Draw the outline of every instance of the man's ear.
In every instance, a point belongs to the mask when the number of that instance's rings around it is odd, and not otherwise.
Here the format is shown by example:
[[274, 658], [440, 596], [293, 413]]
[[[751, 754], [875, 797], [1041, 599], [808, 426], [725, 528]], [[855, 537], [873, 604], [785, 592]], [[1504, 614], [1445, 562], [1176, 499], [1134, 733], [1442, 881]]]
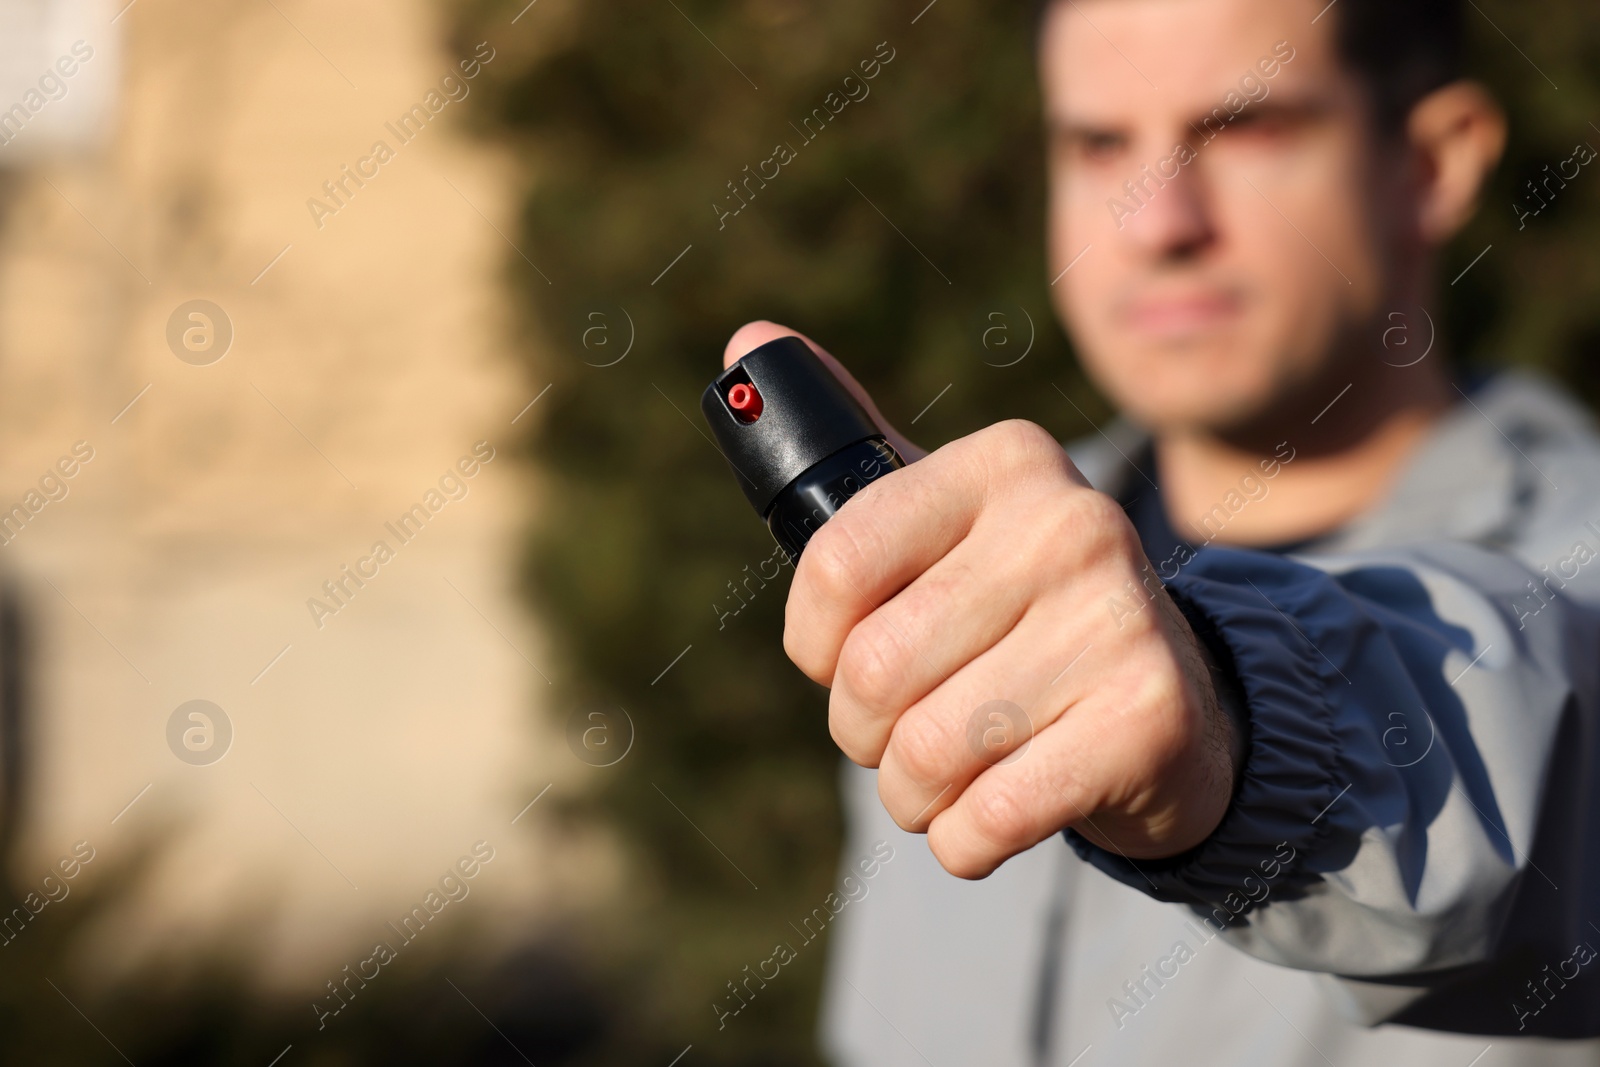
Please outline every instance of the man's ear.
[[1413, 109], [1407, 123], [1407, 137], [1419, 167], [1417, 231], [1428, 244], [1438, 246], [1449, 240], [1472, 216], [1488, 178], [1501, 159], [1507, 136], [1506, 115], [1484, 86], [1473, 81], [1458, 81], [1440, 88], [1422, 99]]

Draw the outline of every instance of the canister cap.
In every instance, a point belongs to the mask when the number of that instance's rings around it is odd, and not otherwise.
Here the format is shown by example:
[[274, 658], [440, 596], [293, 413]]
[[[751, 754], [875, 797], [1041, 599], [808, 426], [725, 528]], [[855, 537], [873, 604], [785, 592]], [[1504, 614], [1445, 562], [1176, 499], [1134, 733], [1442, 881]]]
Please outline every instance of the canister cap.
[[[800, 337], [790, 336], [771, 341], [751, 351], [726, 370], [703, 392], [701, 410], [748, 500], [763, 517], [782, 490], [816, 463], [844, 447], [883, 433], [859, 403]], [[740, 386], [736, 408], [728, 394]]]

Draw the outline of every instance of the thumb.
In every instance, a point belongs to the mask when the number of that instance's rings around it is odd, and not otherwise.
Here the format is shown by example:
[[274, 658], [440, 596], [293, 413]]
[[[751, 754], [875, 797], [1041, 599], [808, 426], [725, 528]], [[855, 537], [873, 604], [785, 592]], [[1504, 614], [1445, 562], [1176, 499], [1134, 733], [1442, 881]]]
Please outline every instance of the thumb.
[[870, 396], [837, 359], [803, 334], [769, 321], [762, 320], [748, 323], [735, 332], [726, 346], [723, 359], [725, 369], [753, 350], [771, 341], [784, 337], [794, 336], [805, 342], [831, 372], [841, 381], [884, 432], [889, 442], [907, 463], [914, 462], [927, 454], [925, 450], [911, 442], [892, 427], [882, 415]]

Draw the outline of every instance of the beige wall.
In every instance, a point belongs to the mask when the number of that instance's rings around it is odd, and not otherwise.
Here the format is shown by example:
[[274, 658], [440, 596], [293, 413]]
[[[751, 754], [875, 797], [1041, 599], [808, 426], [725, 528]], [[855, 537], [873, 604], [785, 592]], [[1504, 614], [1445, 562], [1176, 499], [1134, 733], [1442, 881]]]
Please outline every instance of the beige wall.
[[[518, 181], [505, 162], [459, 131], [477, 96], [453, 103], [404, 148], [382, 128], [449, 71], [440, 10], [424, 1], [216, 3], [140, 0], [121, 17], [123, 87], [113, 139], [102, 157], [26, 168], [12, 182], [0, 245], [0, 506], [10, 506], [79, 439], [96, 455], [0, 554], [25, 587], [36, 618], [36, 754], [24, 851], [41, 870], [83, 838], [100, 853], [82, 877], [89, 880], [149, 834], [162, 840], [152, 878], [84, 945], [84, 961], [104, 975], [140, 958], [243, 938], [266, 977], [292, 990], [314, 986], [414, 902], [473, 841], [487, 838], [499, 852], [450, 918], [528, 929], [557, 902], [604, 883], [605, 860], [595, 846], [554, 839], [537, 805], [513, 827], [510, 820], [551, 781], [558, 797], [577, 771], [534, 663], [552, 672], [547, 649], [512, 590], [517, 541], [531, 508], [531, 484], [512, 447], [541, 409], [511, 421], [546, 384], [516, 368], [504, 340], [515, 326], [501, 282], [510, 257]], [[169, 751], [165, 727], [174, 707], [199, 697], [222, 706], [236, 729], [231, 751], [212, 766], [187, 766]], [[172, 309], [194, 297], [215, 301], [234, 323], [232, 350], [210, 367], [180, 362], [164, 336]], [[498, 456], [404, 548], [383, 529], [483, 439]], [[381, 537], [399, 551], [321, 630], [305, 602]], [[396, 156], [319, 231], [305, 202], [383, 137]]]

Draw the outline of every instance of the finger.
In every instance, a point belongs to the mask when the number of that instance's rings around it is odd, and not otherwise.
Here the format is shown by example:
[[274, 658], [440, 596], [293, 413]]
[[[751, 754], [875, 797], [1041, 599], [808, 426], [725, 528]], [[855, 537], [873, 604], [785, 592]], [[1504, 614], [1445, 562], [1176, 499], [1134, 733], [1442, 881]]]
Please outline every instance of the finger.
[[829, 702], [830, 733], [845, 755], [863, 766], [878, 766], [898, 718], [1006, 637], [1028, 609], [1041, 576], [1033, 562], [1038, 546], [1025, 544], [1048, 533], [1037, 524], [1019, 530], [999, 516], [981, 514], [968, 536], [898, 593], [850, 629], [840, 651]]
[[1184, 715], [1171, 713], [1185, 701], [1182, 676], [1171, 671], [1170, 656], [1161, 642], [1149, 642], [1139, 648], [1117, 645], [1115, 663], [1102, 661], [1074, 680], [1072, 691], [1061, 694], [1066, 707], [1036, 732], [1020, 758], [985, 768], [929, 824], [929, 845], [946, 870], [963, 878], [983, 878], [1011, 856], [1070, 826], [1102, 846], [1132, 857], [1169, 855], [1159, 839], [1192, 813], [1159, 795], [1173, 780], [1207, 773], [1187, 756], [1192, 725]]
[[1093, 824], [1092, 813], [1101, 806], [1105, 776], [1115, 770], [1109, 768], [1107, 726], [1118, 721], [1114, 714], [1096, 714], [1081, 705], [1072, 708], [1049, 727], [1037, 732], [1021, 758], [986, 768], [929, 824], [928, 845], [947, 872], [969, 880], [986, 877], [1006, 860], [1067, 827]]
[[[1116, 634], [1108, 634], [1099, 606], [1121, 602], [1120, 569], [1103, 566], [1105, 554], [1129, 550], [1135, 537], [1112, 500], [1092, 491], [1056, 490], [1042, 504], [1027, 498], [990, 511], [950, 558], [967, 554], [1003, 567], [1008, 547], [1023, 563], [1020, 577], [1003, 576], [1028, 590], [1025, 611], [1002, 637], [895, 717], [879, 766], [880, 798], [902, 828], [920, 832], [979, 776], [1086, 699], [1118, 707], [1144, 707], [1151, 703], [1149, 687], [1170, 676], [1163, 643], [1132, 640], [1160, 624], [1159, 611], [1123, 612]], [[966, 614], [950, 611], [945, 628], [957, 633], [966, 629]], [[1016, 524], [1013, 514], [1028, 515], [1030, 523]]]
[[769, 321], [759, 320], [745, 325], [735, 332], [726, 345], [723, 360], [725, 368], [755, 349], [769, 342], [783, 337], [794, 336], [805, 342], [825, 365], [846, 387], [863, 406], [873, 420], [884, 432], [890, 443], [908, 464], [920, 459], [928, 453], [904, 437], [885, 419], [868, 393], [839, 361], [815, 342], [799, 332]]
[[1030, 610], [1005, 637], [895, 719], [879, 765], [879, 794], [887, 812], [904, 830], [922, 832], [990, 767], [1029, 758], [1033, 737], [1051, 726], [1086, 693], [1092, 693], [1101, 682], [1100, 673], [1113, 667], [1093, 647], [1094, 625], [1079, 612], [1065, 614], [1051, 609]]
[[812, 538], [796, 567], [786, 607], [784, 647], [791, 660], [811, 678], [831, 687], [841, 648], [854, 627], [937, 562], [966, 536], [984, 506], [986, 472], [979, 450], [958, 441], [909, 466], [868, 484], [845, 504]]
[[[1047, 583], [1038, 566], [1055, 567], [1057, 577], [1073, 572], [1059, 569], [1128, 523], [1114, 501], [1090, 490], [1057, 442], [1037, 425], [1013, 420], [986, 428], [939, 449], [915, 465], [871, 483], [847, 503], [815, 536], [797, 567], [786, 610], [785, 649], [793, 661], [814, 680], [832, 686], [843, 645], [855, 627], [950, 552], [986, 513], [1010, 542], [995, 544], [992, 558], [975, 557], [974, 571], [1026, 568], [1013, 576], [1021, 589], [1036, 589]], [[899, 658], [917, 652], [918, 643], [892, 631], [893, 617], [886, 617], [885, 626], [904, 642]], [[865, 649], [888, 649], [889, 637], [866, 640]], [[947, 641], [956, 629], [946, 614]], [[960, 664], [946, 662], [941, 670], [947, 672]]]

